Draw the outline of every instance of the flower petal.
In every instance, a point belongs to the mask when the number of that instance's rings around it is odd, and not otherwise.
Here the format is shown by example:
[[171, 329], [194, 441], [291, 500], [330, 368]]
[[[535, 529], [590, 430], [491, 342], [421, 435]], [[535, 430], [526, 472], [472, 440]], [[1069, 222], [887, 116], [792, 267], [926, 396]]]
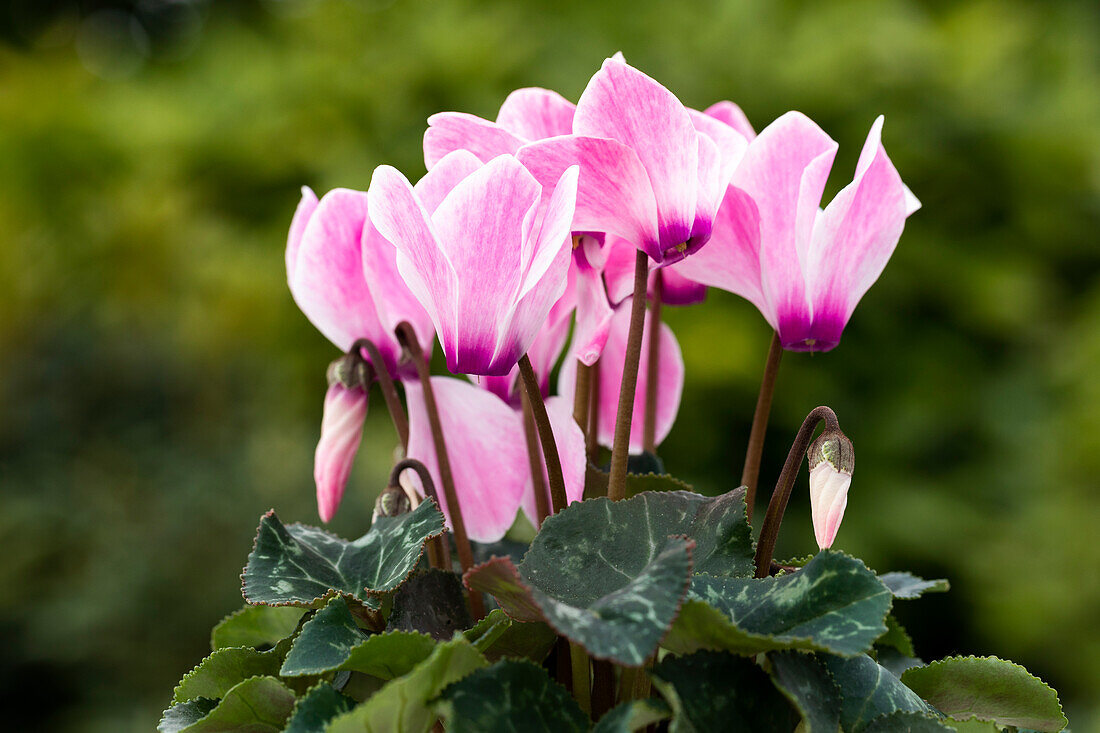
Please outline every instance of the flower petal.
[[517, 156], [546, 189], [553, 186], [567, 168], [573, 165], [581, 166], [573, 225], [573, 231], [608, 232], [624, 238], [653, 255], [661, 256], [657, 224], [657, 207], [649, 177], [633, 150], [613, 140], [569, 135], [534, 142], [521, 148]]
[[286, 253], [286, 262], [288, 282], [292, 280], [293, 273], [296, 267], [298, 252], [303, 234], [309, 220], [316, 209], [319, 202], [315, 193], [307, 186], [303, 186], [301, 190], [302, 195], [294, 215], [289, 229]]
[[343, 496], [356, 453], [361, 442], [363, 423], [367, 414], [368, 402], [368, 393], [360, 388], [349, 389], [337, 383], [329, 386], [325, 399], [320, 438], [315, 453], [314, 473], [319, 514], [323, 522], [331, 521]]
[[[565, 485], [567, 503], [579, 501], [583, 498], [586, 465], [587, 461], [584, 434], [573, 418], [571, 401], [559, 396], [546, 398], [545, 404], [560, 459]], [[528, 468], [526, 483], [521, 504], [522, 509], [533, 524], [538, 525], [538, 515], [533, 482]], [[543, 487], [549, 487], [549, 479], [543, 462]], [[550, 499], [548, 495], [547, 500], [549, 505]]]
[[[698, 163], [698, 135], [686, 109], [670, 91], [640, 71], [619, 60], [607, 59], [589, 82], [578, 103], [574, 119], [574, 134], [617, 140], [635, 151], [649, 177], [657, 205], [659, 231], [662, 251], [690, 239], [695, 216]], [[654, 259], [659, 262], [664, 258], [659, 255]]]
[[456, 150], [449, 153], [439, 160], [413, 187], [417, 197], [428, 213], [433, 213], [449, 192], [460, 182], [484, 165], [474, 154], [467, 150]]
[[609, 303], [604, 284], [599, 272], [594, 269], [576, 267], [576, 324], [571, 354], [588, 366], [593, 365], [602, 353], [609, 335], [613, 311]]
[[[480, 542], [494, 542], [500, 539], [513, 523], [529, 477], [529, 469], [520, 416], [497, 396], [462, 379], [433, 377], [431, 382], [438, 406], [458, 499], [469, 539]], [[450, 524], [450, 514], [439, 472], [435, 449], [421, 385], [415, 381], [405, 384], [410, 428], [408, 456], [422, 461], [433, 477], [442, 508]], [[423, 493], [419, 480], [408, 471], [416, 488]]]
[[290, 280], [290, 289], [298, 305], [311, 322], [340, 350], [347, 351], [356, 339], [366, 337], [377, 341], [385, 338], [386, 332], [379, 320], [363, 274], [360, 248], [363, 229], [367, 219], [367, 194], [345, 189], [334, 189], [323, 197], [304, 228]]
[[[627, 298], [616, 310], [612, 319], [610, 333], [599, 362], [599, 403], [597, 439], [600, 444], [608, 447], [612, 445], [629, 326], [631, 298]], [[667, 324], [662, 323], [658, 377], [656, 435], [658, 444], [668, 435], [678, 411], [684, 383], [684, 365], [679, 345]], [[630, 438], [630, 452], [641, 452], [644, 428], [645, 398], [648, 375], [647, 359], [642, 358], [639, 370]], [[576, 363], [568, 359], [562, 367], [559, 379], [559, 393], [571, 400], [574, 392]], [[643, 353], [647, 347], [650, 329], [650, 314], [647, 310], [643, 341]]]
[[511, 92], [502, 105], [497, 116], [497, 124], [515, 135], [528, 141], [536, 140], [572, 133], [572, 128], [575, 105], [556, 92], [540, 88], [522, 88]]
[[[660, 268], [662, 275], [662, 302], [669, 305], [688, 305], [704, 302], [706, 294], [706, 286], [687, 277], [684, 272], [689, 269], [694, 270], [700, 268], [691, 265], [698, 257], [706, 255], [713, 244], [708, 244], [697, 253], [676, 263]], [[632, 294], [635, 264], [634, 248], [627, 242], [619, 238], [610, 239], [605, 248], [607, 259], [604, 269], [604, 277], [607, 284], [607, 292], [611, 303], [617, 304]], [[651, 267], [647, 291], [650, 298], [653, 296], [657, 270]]]
[[813, 305], [813, 325], [810, 335], [816, 350], [828, 350], [838, 343], [842, 331], [858, 302], [879, 276], [894, 250], [902, 232], [909, 207], [907, 191], [881, 143], [883, 117], [879, 117], [872, 127], [860, 158], [855, 179], [838, 194], [817, 219], [808, 265], [810, 298]]
[[816, 540], [820, 549], [828, 549], [833, 544], [845, 511], [848, 493], [852, 479], [852, 474], [836, 470], [828, 461], [822, 461], [810, 472], [810, 488], [811, 510]]
[[513, 134], [500, 125], [471, 114], [454, 112], [445, 112], [433, 115], [428, 119], [429, 127], [425, 132], [423, 143], [426, 168], [430, 170], [446, 155], [456, 150], [469, 150], [484, 163], [502, 154], [513, 154], [527, 141]]
[[705, 114], [726, 124], [741, 134], [749, 142], [757, 136], [744, 111], [737, 105], [729, 101], [721, 101], [712, 105], [705, 110]]

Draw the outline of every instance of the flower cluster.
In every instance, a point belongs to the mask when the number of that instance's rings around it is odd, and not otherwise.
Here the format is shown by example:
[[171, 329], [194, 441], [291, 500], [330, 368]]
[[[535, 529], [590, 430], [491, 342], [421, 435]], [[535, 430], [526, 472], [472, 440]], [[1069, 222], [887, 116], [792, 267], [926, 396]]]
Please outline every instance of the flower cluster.
[[[679, 306], [701, 302], [709, 286], [736, 293], [758, 307], [786, 351], [827, 351], [835, 347], [857, 303], [883, 270], [911, 213], [920, 205], [903, 183], [881, 143], [882, 117], [872, 124], [853, 178], [823, 209], [820, 202], [838, 145], [807, 116], [790, 111], [756, 134], [739, 106], [723, 100], [701, 112], [683, 105], [672, 92], [616, 55], [603, 63], [575, 105], [553, 91], [529, 88], [510, 93], [493, 121], [454, 111], [433, 115], [423, 138], [427, 174], [414, 184], [390, 165], [376, 168], [368, 192], [335, 189], [319, 199], [305, 188], [287, 240], [289, 289], [304, 313], [331, 342], [370, 369], [346, 363], [327, 397], [315, 471], [320, 515], [327, 522], [338, 506], [359, 440], [371, 378], [402, 381], [408, 410], [405, 455], [425, 463], [438, 485], [454, 487], [437, 498], [454, 525], [459, 502], [469, 538], [489, 542], [501, 538], [521, 508], [536, 525], [549, 513], [545, 486], [560, 483], [567, 502], [581, 499], [593, 446], [650, 451], [667, 436], [678, 410], [685, 374], [679, 344], [659, 318], [660, 304]], [[837, 532], [850, 480], [816, 479], [813, 505], [819, 545], [828, 546]], [[428, 351], [438, 337], [449, 371], [469, 378], [435, 377], [418, 381], [400, 325], [417, 340], [415, 352]], [[556, 395], [551, 396], [551, 374], [561, 360]], [[524, 390], [528, 367], [538, 388]]]

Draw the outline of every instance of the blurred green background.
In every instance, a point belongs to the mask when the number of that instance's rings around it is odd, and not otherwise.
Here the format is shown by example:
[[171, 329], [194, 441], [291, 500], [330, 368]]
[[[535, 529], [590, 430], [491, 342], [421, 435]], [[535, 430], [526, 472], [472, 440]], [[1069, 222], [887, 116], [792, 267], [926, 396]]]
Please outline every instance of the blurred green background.
[[[995, 654], [1021, 662], [1059, 689], [1076, 731], [1100, 728], [1100, 248], [1100, 12], [1094, 2], [738, 1], [520, 4], [501, 0], [460, 0], [75, 3], [9, 0], [0, 11], [0, 446], [0, 696], [11, 730], [151, 730], [179, 677], [205, 654], [211, 624], [241, 604], [238, 579], [259, 514], [274, 505], [284, 518], [316, 521], [311, 465], [331, 347], [298, 312], [286, 290], [283, 249], [299, 186], [367, 188], [374, 166], [392, 162], [415, 179], [423, 170], [419, 139], [431, 112], [457, 109], [491, 117], [511, 88], [549, 86], [575, 100], [604, 57], [617, 50], [697, 108], [726, 97], [740, 103], [758, 128], [791, 107], [812, 115], [841, 145], [827, 197], [848, 181], [871, 120], [884, 112], [886, 149], [925, 208], [912, 218], [887, 271], [859, 306], [840, 347], [826, 355], [789, 354], [784, 358], [761, 481], [770, 488], [801, 418], [816, 403], [832, 404], [857, 448], [859, 465], [838, 544], [880, 570], [907, 568], [952, 579], [953, 591], [898, 610], [926, 659], [953, 653]], [[710, 493], [736, 484], [769, 333], [751, 304], [715, 291], [704, 305], [666, 314], [682, 344], [689, 375], [679, 421], [661, 451], [669, 469]], [[363, 532], [395, 440], [377, 399], [348, 497], [332, 528], [346, 537]], [[780, 556], [813, 549], [803, 475], [781, 539]]]

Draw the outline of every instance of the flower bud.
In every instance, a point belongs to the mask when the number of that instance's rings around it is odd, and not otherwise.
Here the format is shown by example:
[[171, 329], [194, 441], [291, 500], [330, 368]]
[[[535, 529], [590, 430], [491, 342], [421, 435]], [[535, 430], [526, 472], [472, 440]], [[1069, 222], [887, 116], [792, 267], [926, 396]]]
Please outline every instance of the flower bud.
[[324, 522], [330, 521], [341, 501], [362, 434], [362, 430], [368, 407], [368, 396], [363, 386], [367, 380], [359, 381], [366, 373], [367, 365], [357, 354], [339, 358], [331, 364], [328, 371], [330, 384], [325, 399], [320, 437], [315, 454], [315, 477], [319, 515]]
[[826, 431], [813, 442], [807, 452], [810, 471], [810, 491], [812, 516], [817, 543], [821, 549], [827, 549], [832, 545], [843, 517], [854, 466], [854, 450], [851, 442], [840, 430]]
[[372, 518], [372, 522], [379, 517], [392, 517], [407, 513], [414, 507], [404, 489], [399, 486], [389, 486], [380, 493], [376, 500]]

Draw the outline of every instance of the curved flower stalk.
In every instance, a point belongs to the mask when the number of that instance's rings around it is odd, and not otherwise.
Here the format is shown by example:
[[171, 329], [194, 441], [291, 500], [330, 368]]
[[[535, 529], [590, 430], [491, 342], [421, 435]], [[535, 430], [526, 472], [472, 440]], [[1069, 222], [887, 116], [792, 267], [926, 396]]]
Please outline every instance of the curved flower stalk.
[[[616, 310], [611, 322], [610, 333], [597, 371], [598, 381], [597, 427], [596, 438], [599, 444], [612, 447], [623, 365], [627, 344], [631, 305], [631, 299], [626, 299]], [[678, 412], [684, 384], [684, 363], [679, 345], [671, 329], [661, 323], [660, 353], [656, 410], [656, 443], [662, 442], [670, 431]], [[644, 400], [636, 400], [629, 440], [629, 450], [635, 453], [643, 451], [643, 420], [645, 408]], [[576, 362], [568, 360], [563, 364], [559, 377], [559, 394], [572, 398], [576, 377]], [[637, 392], [644, 395], [649, 379], [647, 363], [643, 361], [639, 368]], [[652, 318], [647, 312], [643, 339], [648, 341]]]
[[395, 169], [384, 165], [376, 169], [368, 192], [374, 225], [397, 249], [397, 267], [403, 278], [428, 313], [439, 336], [451, 372], [505, 377], [535, 340], [552, 307], [565, 291], [569, 259], [569, 233], [575, 201], [577, 168], [564, 171], [552, 196], [544, 200], [542, 187], [515, 158], [503, 154], [461, 178], [434, 206]]
[[713, 125], [696, 119], [706, 116], [688, 109], [665, 87], [631, 66], [618, 55], [605, 61], [600, 71], [593, 76], [577, 104], [571, 134], [533, 142], [520, 149], [517, 156], [544, 185], [552, 185], [567, 167], [579, 163], [581, 170], [574, 230], [599, 231], [623, 238], [647, 253], [658, 265], [673, 263], [695, 252], [710, 239], [712, 222], [726, 186], [747, 144], [743, 136], [715, 119]]
[[[530, 466], [523, 439], [522, 414], [490, 390], [481, 389], [465, 380], [434, 376], [431, 381], [447, 443], [456, 492], [469, 539], [480, 542], [496, 542], [510, 528], [520, 506], [535, 523], [537, 519]], [[560, 398], [551, 398], [546, 402], [561, 457], [569, 501], [579, 500], [583, 492], [584, 470], [584, 437], [572, 422], [568, 404]], [[422, 461], [438, 484], [441, 478], [422, 388], [411, 381], [406, 387], [410, 424], [409, 457]], [[438, 499], [450, 525], [450, 512], [445, 495], [440, 493]], [[408, 476], [415, 488], [420, 489], [418, 479]]]
[[838, 144], [802, 113], [789, 112], [771, 124], [751, 142], [726, 191], [709, 247], [677, 269], [690, 280], [734, 292], [754, 303], [777, 333], [784, 349], [794, 351], [829, 351], [839, 343], [843, 329], [860, 299], [880, 275], [900, 238], [906, 218], [920, 207], [918, 200], [907, 190], [881, 143], [882, 116], [874, 122], [862, 151], [853, 180], [823, 210], [818, 207]]

